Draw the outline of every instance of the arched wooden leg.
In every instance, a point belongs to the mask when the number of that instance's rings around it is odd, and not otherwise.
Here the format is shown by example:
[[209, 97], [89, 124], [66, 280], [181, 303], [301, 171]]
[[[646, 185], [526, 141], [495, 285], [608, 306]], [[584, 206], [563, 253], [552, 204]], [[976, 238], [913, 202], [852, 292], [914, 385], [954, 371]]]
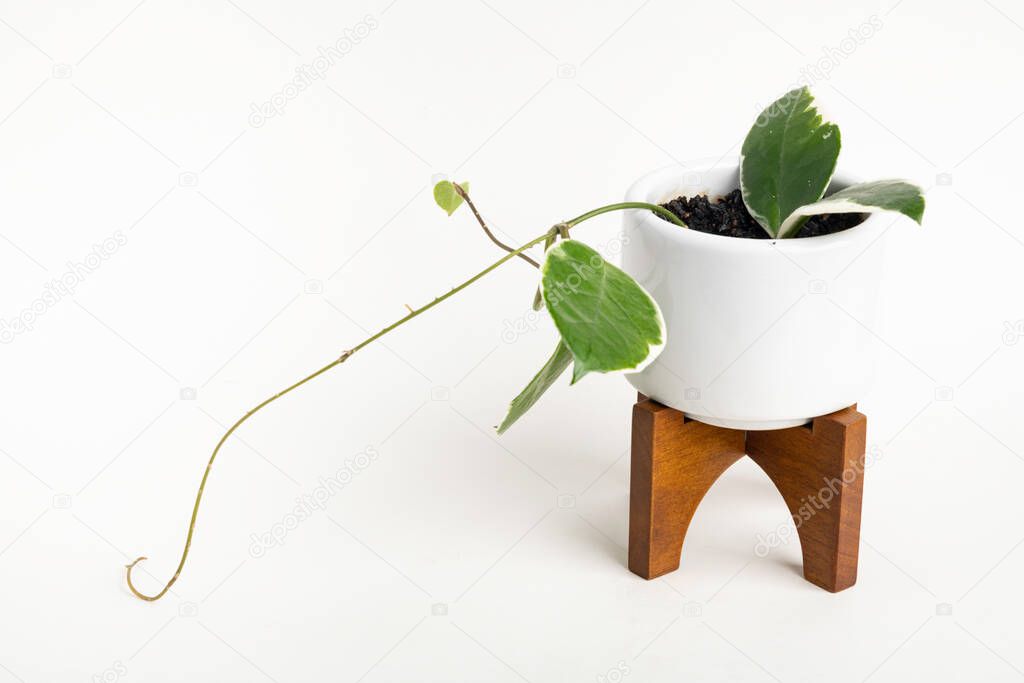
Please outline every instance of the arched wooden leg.
[[650, 400], [641, 400], [633, 409], [628, 563], [631, 571], [646, 579], [652, 579], [677, 569], [686, 532], [695, 510], [706, 493], [721, 474], [744, 454], [744, 432], [716, 427], [685, 419], [682, 413]]
[[805, 579], [829, 591], [838, 592], [855, 584], [857, 574], [866, 431], [866, 417], [852, 407], [815, 419], [810, 426], [773, 431], [749, 431], [746, 437], [746, 452], [769, 476], [781, 493], [793, 517], [801, 543]]

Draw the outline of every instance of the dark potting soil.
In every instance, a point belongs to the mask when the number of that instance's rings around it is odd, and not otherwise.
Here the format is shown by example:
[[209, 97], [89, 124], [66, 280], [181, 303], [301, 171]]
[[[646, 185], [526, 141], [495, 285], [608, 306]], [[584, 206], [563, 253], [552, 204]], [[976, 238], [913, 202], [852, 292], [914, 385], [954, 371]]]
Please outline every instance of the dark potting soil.
[[[661, 205], [677, 216], [691, 229], [707, 233], [739, 238], [770, 239], [769, 235], [749, 213], [742, 199], [740, 188], [712, 201], [708, 196], [679, 197]], [[810, 217], [794, 237], [801, 238], [832, 234], [854, 227], [867, 218], [867, 214], [853, 213], [838, 213]]]

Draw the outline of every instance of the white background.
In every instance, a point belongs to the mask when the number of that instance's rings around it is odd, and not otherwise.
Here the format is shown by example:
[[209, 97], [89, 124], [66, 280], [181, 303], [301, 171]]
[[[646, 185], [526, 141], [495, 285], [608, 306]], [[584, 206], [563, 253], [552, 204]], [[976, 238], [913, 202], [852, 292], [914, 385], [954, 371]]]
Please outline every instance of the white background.
[[[1024, 677], [1022, 504], [1024, 309], [1018, 173], [1024, 114], [1024, 9], [1012, 2], [527, 2], [510, 1], [289, 3], [263, 0], [131, 1], [99, 3], [1, 3], [0, 18], [0, 319], [15, 319], [108, 237], [125, 242], [0, 348], [0, 681], [373, 681], [964, 680], [1011, 681]], [[787, 524], [781, 496], [748, 460], [737, 465], [713, 488], [692, 525], [679, 572], [646, 583], [626, 570], [630, 389], [621, 378], [592, 376], [573, 389], [560, 383], [527, 418], [500, 440], [491, 431], [508, 401], [547, 356], [555, 338], [548, 320], [528, 318], [535, 273], [516, 262], [262, 413], [225, 446], [210, 478], [189, 566], [171, 595], [150, 605], [129, 596], [122, 565], [139, 554], [151, 556], [139, 581], [153, 591], [174, 571], [198, 479], [221, 429], [263, 399], [498, 257], [465, 211], [448, 220], [433, 204], [428, 189], [437, 173], [471, 180], [480, 209], [510, 243], [525, 242], [558, 220], [621, 197], [631, 180], [654, 168], [701, 157], [731, 157], [760, 107], [808, 76], [822, 106], [843, 128], [842, 166], [867, 178], [909, 176], [929, 189], [925, 228], [903, 221], [889, 231], [884, 315], [876, 330], [882, 373], [862, 404], [875, 463], [867, 473], [859, 583], [833, 596], [802, 580], [796, 540], [756, 558], [757, 537]], [[256, 558], [249, 549], [324, 479], [369, 447], [379, 455], [317, 512]], [[318, 81], [257, 128], [250, 124], [250, 105], [263, 103], [360, 21], [375, 26]], [[836, 58], [846, 37], [874, 15], [882, 24], [872, 37]], [[586, 238], [598, 246], [616, 235], [618, 217], [588, 223]]]

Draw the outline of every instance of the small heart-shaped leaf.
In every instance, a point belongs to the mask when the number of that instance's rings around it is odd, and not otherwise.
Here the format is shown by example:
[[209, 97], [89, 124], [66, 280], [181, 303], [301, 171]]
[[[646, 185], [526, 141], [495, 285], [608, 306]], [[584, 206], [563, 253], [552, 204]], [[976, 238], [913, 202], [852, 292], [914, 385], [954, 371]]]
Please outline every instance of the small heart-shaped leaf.
[[[435, 201], [449, 216], [453, 214], [464, 201], [462, 197], [456, 190], [455, 184], [448, 180], [444, 180], [437, 183], [434, 187], [433, 193]], [[463, 182], [458, 185], [462, 190], [468, 193], [469, 187], [469, 182]]]

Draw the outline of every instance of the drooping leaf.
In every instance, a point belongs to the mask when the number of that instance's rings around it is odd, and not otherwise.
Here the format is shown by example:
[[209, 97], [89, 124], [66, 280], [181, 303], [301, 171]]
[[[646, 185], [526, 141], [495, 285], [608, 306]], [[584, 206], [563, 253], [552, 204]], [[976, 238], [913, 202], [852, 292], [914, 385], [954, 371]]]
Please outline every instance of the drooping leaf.
[[532, 310], [536, 311], [540, 311], [544, 306], [543, 301], [541, 290], [539, 285], [536, 290], [534, 298], [532, 304]]
[[664, 343], [665, 331], [661, 312], [653, 298], [628, 274], [603, 259], [598, 252], [577, 240], [563, 240], [549, 250], [542, 266], [542, 292], [544, 300], [566, 347], [571, 351], [574, 361], [572, 384], [590, 372], [637, 371], [655, 359]]
[[887, 211], [898, 212], [920, 224], [923, 216], [925, 201], [921, 187], [902, 180], [880, 180], [853, 185], [830, 195], [819, 201], [798, 208], [784, 221], [779, 230], [778, 237], [790, 237], [798, 231], [803, 219], [813, 215], [837, 213], [869, 213]]
[[[462, 204], [464, 200], [457, 192], [453, 182], [446, 180], [442, 180], [434, 186], [433, 194], [436, 203], [450, 216]], [[468, 194], [469, 186], [469, 181], [458, 184]]]
[[841, 146], [839, 128], [833, 123], [824, 123], [813, 103], [813, 96], [805, 87], [791, 91], [767, 107], [760, 115], [743, 143], [740, 160], [740, 181], [743, 200], [751, 214], [773, 238], [779, 236], [779, 228], [792, 212], [821, 198], [833, 175]]
[[568, 367], [572, 360], [572, 354], [560, 340], [555, 351], [545, 364], [524, 389], [511, 402], [506, 416], [497, 430], [498, 434], [502, 434], [534, 405], [541, 396], [546, 392]]

